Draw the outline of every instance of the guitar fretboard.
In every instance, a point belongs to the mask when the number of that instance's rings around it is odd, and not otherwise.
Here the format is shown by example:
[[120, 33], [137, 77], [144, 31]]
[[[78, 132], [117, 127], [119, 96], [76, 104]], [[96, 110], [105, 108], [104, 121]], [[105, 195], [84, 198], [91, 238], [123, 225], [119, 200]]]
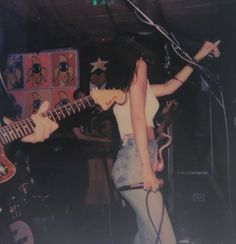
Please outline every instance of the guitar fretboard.
[[[55, 108], [51, 110], [49, 110], [45, 113], [41, 113], [42, 117], [47, 117], [52, 120], [56, 122], [58, 122], [82, 110], [84, 110], [89, 107], [93, 107], [95, 104], [95, 102], [92, 96], [87, 96], [85, 97], [80, 99]], [[11, 124], [1, 127], [0, 128], [0, 141], [2, 145], [8, 144], [9, 143], [33, 133], [34, 131], [35, 125], [34, 121], [30, 118], [25, 119]]]

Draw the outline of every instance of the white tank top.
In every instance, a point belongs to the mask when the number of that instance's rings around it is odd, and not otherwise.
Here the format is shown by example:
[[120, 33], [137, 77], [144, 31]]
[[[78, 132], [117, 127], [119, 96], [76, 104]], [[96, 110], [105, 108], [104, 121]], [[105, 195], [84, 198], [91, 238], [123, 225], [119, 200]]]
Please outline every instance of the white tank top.
[[[118, 126], [121, 139], [123, 139], [125, 135], [129, 134], [133, 134], [133, 130], [131, 120], [130, 104], [129, 93], [127, 93], [127, 99], [125, 103], [121, 105], [117, 104], [114, 105], [113, 110], [115, 116], [117, 121]], [[147, 122], [147, 126], [152, 127], [154, 127], [153, 119], [155, 115], [159, 108], [159, 103], [155, 96], [154, 95], [149, 84], [149, 82], [147, 86], [146, 96], [145, 113]]]

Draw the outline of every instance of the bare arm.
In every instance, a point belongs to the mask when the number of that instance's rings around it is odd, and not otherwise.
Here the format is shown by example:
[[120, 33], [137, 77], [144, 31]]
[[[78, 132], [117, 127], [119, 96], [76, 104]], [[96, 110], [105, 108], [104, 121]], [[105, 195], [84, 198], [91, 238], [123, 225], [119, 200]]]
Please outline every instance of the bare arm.
[[166, 83], [162, 84], [157, 84], [151, 85], [151, 86], [153, 92], [156, 97], [159, 97], [172, 94], [173, 93], [185, 82], [192, 73], [193, 72], [193, 68], [190, 68], [192, 67], [186, 65], [179, 73], [177, 73], [175, 77], [178, 79], [173, 78], [169, 80]]
[[139, 156], [142, 164], [143, 181], [144, 185], [144, 189], [152, 189], [152, 191], [157, 191], [157, 185], [158, 181], [151, 168], [149, 154], [148, 149], [148, 145], [147, 124], [145, 114], [146, 93], [147, 87], [147, 66], [145, 62], [141, 59], [136, 62], [136, 68], [137, 72], [134, 76], [132, 83], [131, 81], [130, 94], [130, 98], [131, 118], [132, 126]]
[[[173, 93], [187, 80], [192, 73], [193, 72], [193, 68], [187, 65], [179, 71], [173, 78], [169, 80], [164, 84], [156, 84], [151, 86], [153, 92], [156, 97], [159, 97], [172, 94]], [[194, 57], [195, 60], [198, 61], [202, 60], [205, 57], [210, 53], [215, 56], [218, 57], [219, 55], [219, 51], [216, 45], [213, 43], [206, 41], [201, 48]]]

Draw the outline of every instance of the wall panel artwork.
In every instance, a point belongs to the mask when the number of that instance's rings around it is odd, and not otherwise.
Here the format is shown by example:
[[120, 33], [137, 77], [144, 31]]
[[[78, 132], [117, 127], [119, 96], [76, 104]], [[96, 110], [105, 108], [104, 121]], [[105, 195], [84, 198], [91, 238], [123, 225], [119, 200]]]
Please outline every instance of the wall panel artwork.
[[43, 89], [50, 88], [51, 75], [50, 62], [50, 54], [48, 53], [40, 53], [38, 54], [32, 53], [28, 54], [24, 54], [24, 78], [25, 76], [24, 83], [24, 88], [27, 89]]
[[73, 101], [73, 93], [75, 89], [73, 88], [57, 88], [51, 90], [51, 98], [52, 98], [51, 102], [53, 107], [56, 107], [61, 106]]
[[49, 101], [47, 102], [51, 103], [50, 89], [42, 89], [38, 90], [29, 90], [25, 91], [25, 113], [26, 117], [28, 117], [33, 113], [37, 112], [40, 106], [44, 101]]
[[6, 69], [4, 73], [5, 82], [8, 90], [11, 92], [12, 102], [14, 105], [17, 119], [22, 119], [29, 116], [37, 111], [42, 103], [46, 100], [50, 102], [50, 108], [67, 103], [69, 101], [73, 101], [73, 92], [78, 88], [79, 84], [78, 50], [72, 49], [57, 49], [42, 51], [39, 53], [31, 53], [13, 54], [8, 56], [7, 61]]
[[51, 53], [52, 74], [52, 86], [55, 87], [60, 87], [75, 86], [77, 85], [78, 77], [78, 52], [75, 50], [59, 50]]
[[6, 85], [7, 89], [10, 91], [16, 89], [22, 89], [24, 86], [24, 81], [23, 62], [23, 55], [21, 54], [12, 54], [7, 57], [6, 66], [6, 68], [4, 72], [4, 78]]
[[25, 118], [26, 114], [25, 113], [25, 91], [23, 90], [13, 90], [15, 91], [10, 91], [9, 95], [12, 102], [14, 108], [15, 118], [13, 119], [18, 120]]

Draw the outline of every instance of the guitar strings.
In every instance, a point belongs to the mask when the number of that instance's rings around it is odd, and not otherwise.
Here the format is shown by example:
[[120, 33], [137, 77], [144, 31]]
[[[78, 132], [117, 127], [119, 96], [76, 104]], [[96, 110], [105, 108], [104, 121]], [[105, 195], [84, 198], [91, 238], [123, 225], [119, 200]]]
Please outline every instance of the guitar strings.
[[[5, 144], [10, 142], [16, 139], [22, 138], [22, 137], [31, 133], [33, 133], [33, 127], [35, 127], [35, 123], [34, 122], [31, 118], [28, 118], [23, 120], [15, 122], [15, 123], [0, 127], [1, 137], [2, 140]], [[64, 118], [71, 115], [71, 110], [74, 115], [77, 111], [81, 111], [81, 106], [83, 106], [85, 110], [85, 104], [89, 104], [90, 108], [91, 107], [95, 105], [95, 103], [94, 99], [90, 96], [86, 96], [86, 97], [80, 99], [72, 102], [53, 109], [53, 110], [40, 114], [44, 117], [48, 117], [56, 121], [56, 117], [60, 122], [61, 116], [60, 118], [61, 114], [62, 114]], [[7, 136], [3, 136], [6, 132]]]

